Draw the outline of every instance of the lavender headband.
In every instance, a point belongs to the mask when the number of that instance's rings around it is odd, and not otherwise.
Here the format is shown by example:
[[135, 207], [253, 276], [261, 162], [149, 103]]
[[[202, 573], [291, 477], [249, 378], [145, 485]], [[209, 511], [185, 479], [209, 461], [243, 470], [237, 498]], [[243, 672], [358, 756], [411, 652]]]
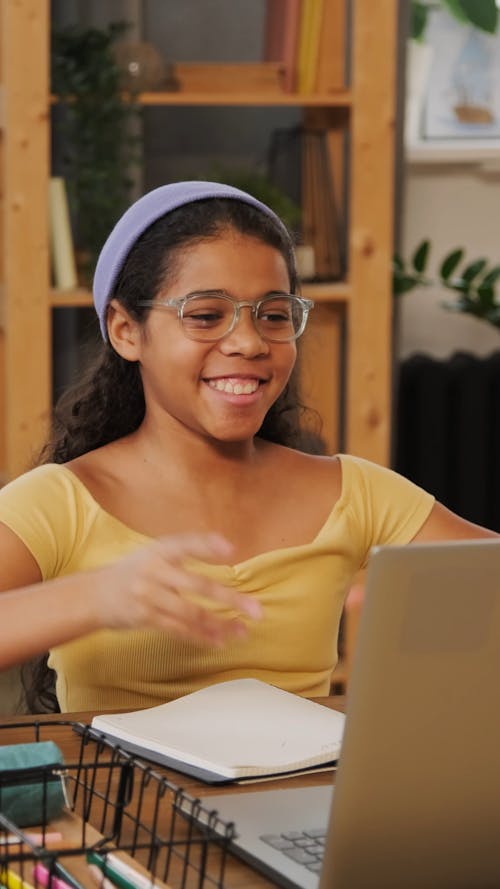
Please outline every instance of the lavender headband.
[[244, 191], [225, 184], [202, 181], [185, 181], [164, 185], [144, 195], [127, 210], [114, 227], [103, 246], [96, 267], [93, 285], [93, 296], [103, 338], [107, 341], [106, 312], [108, 303], [112, 296], [116, 280], [129, 252], [142, 233], [154, 222], [167, 213], [183, 205], [207, 198], [230, 198], [240, 200], [257, 208], [270, 217], [286, 232], [286, 228], [278, 216], [266, 205]]

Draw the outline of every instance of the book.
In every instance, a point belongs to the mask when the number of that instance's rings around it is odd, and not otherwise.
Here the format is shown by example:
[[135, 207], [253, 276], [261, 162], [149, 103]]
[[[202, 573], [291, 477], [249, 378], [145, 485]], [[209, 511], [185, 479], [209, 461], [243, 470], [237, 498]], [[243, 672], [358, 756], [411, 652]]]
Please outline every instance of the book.
[[263, 58], [267, 61], [281, 62], [283, 67], [283, 88], [285, 92], [294, 92], [296, 88], [297, 58], [301, 10], [301, 0], [267, 0], [264, 30]]
[[302, 235], [303, 243], [313, 246], [314, 255], [315, 276], [317, 280], [337, 280], [342, 276], [341, 233], [328, 154], [327, 135], [326, 131], [305, 129], [302, 135]]
[[320, 93], [332, 93], [344, 89], [346, 80], [345, 49], [346, 18], [348, 11], [345, 4], [341, 4], [327, 0], [323, 0], [318, 49], [317, 67], [313, 91]]
[[341, 713], [256, 679], [238, 679], [212, 685], [162, 705], [139, 711], [94, 716], [91, 724], [93, 728], [131, 753], [213, 784], [268, 777], [334, 765], [339, 757], [345, 718]]
[[49, 185], [49, 221], [51, 256], [54, 286], [61, 290], [77, 288], [77, 274], [72, 233], [65, 180], [61, 177], [51, 177]]
[[297, 92], [305, 94], [312, 94], [316, 87], [317, 71], [322, 24], [323, 0], [302, 0], [302, 6], [300, 20], [300, 28], [298, 46], [297, 69]]

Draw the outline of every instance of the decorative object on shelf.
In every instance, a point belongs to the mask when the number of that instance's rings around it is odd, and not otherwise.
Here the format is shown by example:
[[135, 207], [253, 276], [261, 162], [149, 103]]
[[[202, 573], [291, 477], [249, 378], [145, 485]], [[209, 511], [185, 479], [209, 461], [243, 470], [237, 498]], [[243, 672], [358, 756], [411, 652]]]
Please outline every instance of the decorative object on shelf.
[[314, 281], [316, 277], [316, 262], [314, 246], [311, 244], [297, 244], [295, 247], [296, 262], [298, 275], [301, 281], [306, 282]]
[[51, 65], [52, 91], [64, 106], [55, 116], [54, 128], [60, 135], [63, 148], [62, 169], [67, 185], [70, 205], [74, 222], [75, 243], [80, 255], [86, 256], [85, 269], [79, 269], [85, 282], [90, 280], [98, 254], [111, 228], [129, 203], [132, 166], [138, 162], [137, 141], [132, 132], [132, 123], [138, 112], [132, 100], [124, 99], [121, 92], [120, 73], [113, 52], [113, 46], [129, 26], [125, 23], [113, 23], [104, 29], [69, 27], [53, 30]]
[[281, 62], [238, 62], [234, 63], [206, 62], [177, 62], [172, 66], [173, 76], [180, 92], [195, 93], [257, 93], [282, 95], [284, 88], [283, 84], [285, 69]]
[[173, 74], [173, 64], [167, 64], [159, 51], [152, 43], [144, 41], [132, 41], [122, 40], [115, 45], [114, 50], [115, 58], [121, 73], [121, 84], [123, 89], [134, 94], [142, 92], [160, 90], [176, 91], [179, 85]]
[[393, 291], [395, 296], [399, 296], [421, 286], [427, 286], [438, 283], [445, 288], [454, 292], [455, 297], [453, 302], [443, 301], [443, 307], [452, 311], [470, 314], [500, 328], [500, 302], [496, 296], [495, 287], [500, 278], [500, 264], [493, 264], [487, 259], [483, 257], [465, 263], [465, 249], [456, 247], [444, 257], [439, 266], [437, 281], [427, 276], [427, 270], [431, 249], [430, 240], [424, 240], [419, 244], [409, 261], [405, 261], [399, 256], [394, 256], [393, 275]]
[[427, 140], [464, 144], [468, 141], [500, 138], [500, 38], [497, 34], [498, 26], [498, 10], [495, 0], [412, 0], [410, 7], [410, 29], [407, 54], [407, 92], [405, 140], [409, 147]]

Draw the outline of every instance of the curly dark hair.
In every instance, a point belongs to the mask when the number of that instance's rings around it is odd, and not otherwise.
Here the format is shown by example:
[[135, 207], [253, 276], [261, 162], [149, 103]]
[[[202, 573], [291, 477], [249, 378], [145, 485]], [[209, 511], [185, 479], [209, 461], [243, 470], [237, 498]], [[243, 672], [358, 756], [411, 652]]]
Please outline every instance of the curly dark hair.
[[[285, 260], [289, 275], [291, 292], [297, 292], [298, 282], [292, 239], [272, 218], [251, 205], [234, 199], [212, 198], [192, 202], [166, 214], [145, 230], [130, 250], [117, 277], [112, 296], [138, 321], [144, 323], [151, 308], [141, 305], [141, 301], [154, 298], [162, 287], [173, 277], [186, 247], [214, 238], [229, 229], [250, 236], [277, 249]], [[145, 401], [139, 365], [120, 357], [108, 342], [103, 342], [99, 352], [78, 383], [66, 391], [59, 400], [55, 410], [51, 435], [41, 451], [37, 463], [64, 463], [133, 432], [140, 426], [145, 414]], [[309, 452], [319, 453], [324, 451], [320, 435], [311, 430], [311, 423], [304, 429], [301, 421], [307, 410], [301, 403], [298, 390], [298, 371], [297, 364], [286, 387], [268, 412], [258, 433], [261, 438]], [[53, 680], [45, 655], [37, 664], [31, 666], [25, 690], [29, 710], [58, 709]]]

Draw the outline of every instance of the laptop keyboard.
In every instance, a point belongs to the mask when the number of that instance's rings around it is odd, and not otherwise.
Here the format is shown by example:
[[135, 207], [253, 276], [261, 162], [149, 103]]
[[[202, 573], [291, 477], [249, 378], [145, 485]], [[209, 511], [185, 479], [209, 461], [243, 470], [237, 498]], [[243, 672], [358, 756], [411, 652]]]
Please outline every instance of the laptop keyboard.
[[315, 873], [320, 873], [322, 866], [326, 834], [326, 828], [319, 828], [300, 831], [292, 831], [281, 834], [266, 834], [258, 837], [264, 842], [271, 846], [296, 862], [303, 865], [309, 870]]

